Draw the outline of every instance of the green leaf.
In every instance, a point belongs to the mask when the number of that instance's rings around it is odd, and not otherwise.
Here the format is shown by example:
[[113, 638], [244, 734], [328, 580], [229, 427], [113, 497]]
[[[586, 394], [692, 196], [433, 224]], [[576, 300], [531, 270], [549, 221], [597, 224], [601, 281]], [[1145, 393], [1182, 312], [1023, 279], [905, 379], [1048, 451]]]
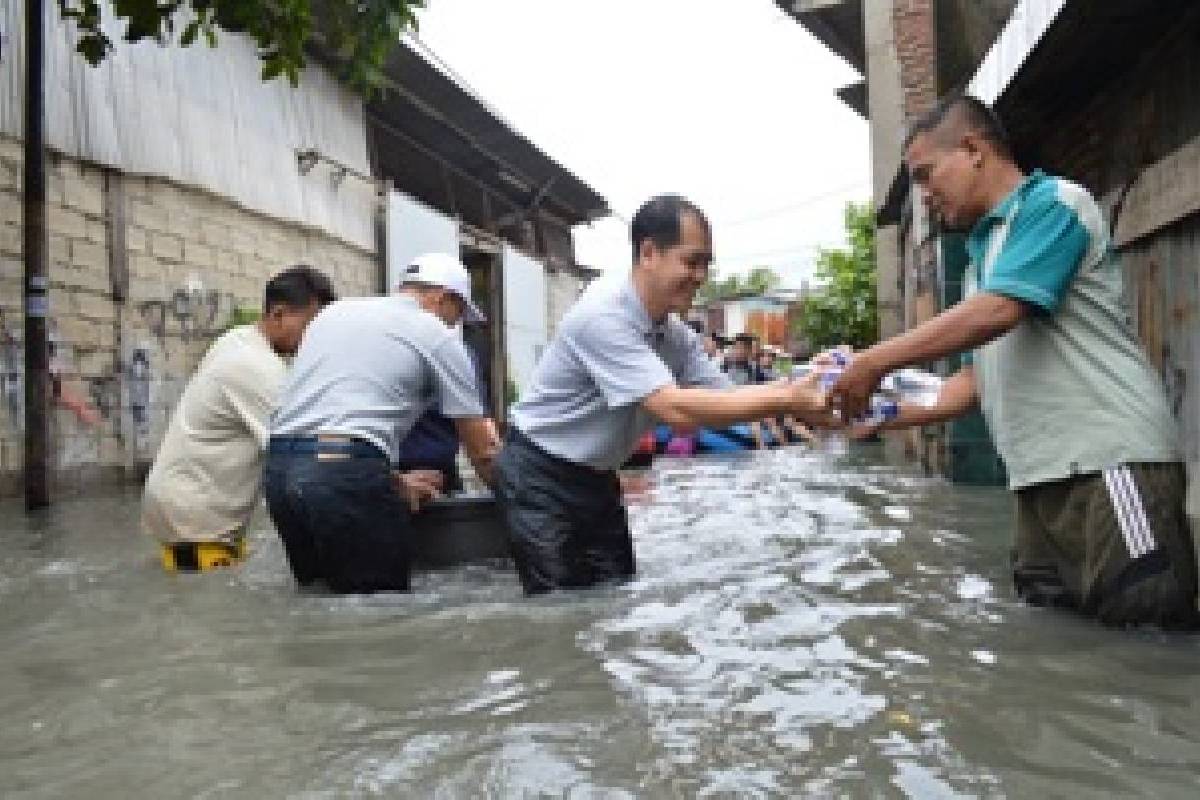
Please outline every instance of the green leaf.
[[283, 63], [277, 56], [263, 61], [261, 74], [261, 78], [264, 82], [268, 82], [278, 77], [282, 74], [284, 67]]
[[79, 37], [77, 52], [91, 64], [100, 63], [112, 51], [112, 44], [102, 31], [102, 5], [114, 20], [124, 21], [123, 40], [134, 43], [151, 37], [169, 46], [177, 14], [191, 11], [195, 16], [186, 24], [177, 44], [191, 47], [202, 32], [209, 46], [217, 46], [218, 32], [245, 33], [255, 41], [261, 64], [260, 76], [267, 82], [285, 74], [293, 85], [300, 80], [305, 66], [306, 48], [313, 42], [318, 30], [328, 49], [340, 56], [342, 63], [334, 70], [352, 87], [365, 94], [372, 94], [387, 80], [383, 70], [388, 58], [399, 45], [399, 34], [417, 28], [416, 11], [426, 6], [425, 0], [56, 0], [62, 18], [74, 26]]
[[107, 38], [102, 35], [85, 36], [79, 40], [76, 49], [91, 66], [96, 66], [102, 62], [107, 54], [110, 44]]
[[200, 20], [193, 20], [186, 27], [180, 39], [180, 45], [183, 47], [189, 47], [195, 42], [200, 30]]

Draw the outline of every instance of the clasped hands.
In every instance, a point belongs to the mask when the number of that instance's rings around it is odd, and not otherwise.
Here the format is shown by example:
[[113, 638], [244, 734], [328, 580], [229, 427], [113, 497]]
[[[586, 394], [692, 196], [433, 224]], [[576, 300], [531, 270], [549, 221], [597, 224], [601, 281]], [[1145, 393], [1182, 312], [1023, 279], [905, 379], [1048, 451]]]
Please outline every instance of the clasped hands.
[[[868, 438], [880, 429], [882, 422], [856, 422], [869, 409], [872, 395], [876, 392], [886, 373], [874, 365], [866, 351], [855, 355], [847, 346], [821, 352], [810, 361], [815, 369], [802, 379], [794, 382], [798, 391], [803, 393], [802, 418], [814, 426], [828, 430], [842, 430], [854, 438]], [[841, 372], [830, 386], [826, 377], [833, 370]]]

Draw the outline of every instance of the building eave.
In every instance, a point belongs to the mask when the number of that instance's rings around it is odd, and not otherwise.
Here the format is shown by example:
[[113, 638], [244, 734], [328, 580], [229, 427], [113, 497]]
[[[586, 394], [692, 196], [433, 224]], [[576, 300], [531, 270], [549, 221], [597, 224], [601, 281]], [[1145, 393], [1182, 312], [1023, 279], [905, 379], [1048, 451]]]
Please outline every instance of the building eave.
[[866, 75], [866, 52], [862, 0], [776, 0], [776, 5], [799, 23], [829, 49], [844, 59], [861, 75]]

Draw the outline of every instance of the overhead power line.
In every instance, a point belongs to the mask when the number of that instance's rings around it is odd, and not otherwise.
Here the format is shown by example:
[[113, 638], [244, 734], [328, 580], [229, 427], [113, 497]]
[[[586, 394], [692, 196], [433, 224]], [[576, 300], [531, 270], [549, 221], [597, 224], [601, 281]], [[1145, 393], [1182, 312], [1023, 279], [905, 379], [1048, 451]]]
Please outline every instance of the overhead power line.
[[869, 184], [860, 181], [835, 188], [788, 204], [783, 206], [728, 221], [715, 220], [714, 224], [723, 228], [732, 227], [775, 217], [810, 206], [833, 197], [843, 194], [855, 189], [868, 188]]
[[825, 245], [807, 244], [798, 244], [798, 245], [770, 250], [746, 253], [736, 253], [728, 255], [718, 253], [715, 262], [727, 264], [732, 261], [745, 261], [773, 256], [808, 253], [820, 250]]

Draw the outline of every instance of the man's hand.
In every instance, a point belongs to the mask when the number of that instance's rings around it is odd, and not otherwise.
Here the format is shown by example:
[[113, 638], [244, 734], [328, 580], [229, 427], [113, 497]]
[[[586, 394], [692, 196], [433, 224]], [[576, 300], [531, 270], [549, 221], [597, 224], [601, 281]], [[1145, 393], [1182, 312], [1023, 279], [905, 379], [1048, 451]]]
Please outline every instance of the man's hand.
[[406, 472], [392, 471], [393, 484], [397, 492], [404, 497], [413, 513], [419, 512], [423, 504], [430, 500], [441, 497], [444, 480], [443, 474], [439, 470], [420, 469]]
[[784, 417], [784, 428], [795, 438], [801, 439], [807, 443], [812, 444], [816, 443], [818, 439], [809, 427], [790, 416]]
[[790, 414], [806, 423], [817, 427], [830, 428], [840, 427], [839, 419], [833, 413], [827, 397], [821, 386], [821, 377], [815, 371], [801, 379], [790, 382], [787, 387], [790, 397]]
[[456, 431], [476, 474], [482, 482], [490, 488], [495, 484], [492, 467], [500, 448], [500, 440], [493, 420], [485, 417], [467, 417], [455, 419]]
[[622, 495], [626, 500], [635, 499], [645, 499], [652, 487], [652, 482], [650, 477], [647, 473], [640, 471], [619, 471], [618, 476]]
[[876, 392], [887, 372], [875, 365], [869, 351], [863, 351], [851, 360], [829, 392], [829, 402], [831, 407], [839, 412], [842, 420], [852, 420], [861, 416], [868, 410], [871, 396]]
[[823, 351], [817, 354], [810, 359], [810, 364], [820, 367], [836, 366], [849, 360], [853, 355], [853, 347], [844, 344]]
[[928, 406], [902, 402], [898, 406], [897, 416], [886, 421], [854, 422], [848, 426], [847, 434], [856, 440], [869, 437], [882, 430], [898, 430], [942, 423], [961, 416], [977, 407], [978, 397], [973, 366], [966, 366], [944, 382], [934, 405]]
[[858, 441], [869, 439], [876, 435], [886, 427], [886, 422], [879, 420], [871, 421], [856, 421], [847, 427], [846, 433], [851, 440]]
[[1028, 303], [1002, 295], [981, 291], [912, 329], [856, 354], [830, 393], [832, 406], [841, 411], [844, 418], [851, 419], [862, 414], [868, 407], [869, 399], [887, 373], [908, 365], [932, 362], [949, 355], [973, 349], [1006, 334], [1034, 311]]

